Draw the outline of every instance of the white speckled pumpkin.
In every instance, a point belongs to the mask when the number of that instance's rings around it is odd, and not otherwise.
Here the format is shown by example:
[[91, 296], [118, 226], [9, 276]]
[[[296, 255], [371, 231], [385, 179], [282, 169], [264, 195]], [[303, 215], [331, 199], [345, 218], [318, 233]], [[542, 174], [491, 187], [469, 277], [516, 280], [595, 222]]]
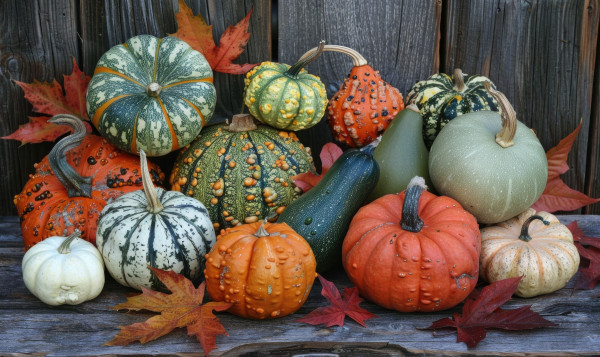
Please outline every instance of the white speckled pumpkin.
[[148, 35], [141, 35], [130, 39], [123, 44], [115, 46], [107, 51], [98, 62], [87, 91], [87, 109], [93, 124], [110, 143], [125, 151], [136, 153], [142, 148], [149, 156], [161, 156], [189, 144], [198, 134], [212, 115], [216, 104], [216, 95], [211, 67], [202, 54], [192, 49], [187, 43], [173, 37], [158, 38]]
[[96, 298], [101, 292], [105, 282], [103, 261], [101, 255], [93, 244], [79, 238], [81, 232], [77, 230], [67, 237], [54, 236], [47, 238], [30, 248], [23, 257], [22, 265], [23, 279], [28, 290], [43, 302], [49, 305], [60, 305], [65, 304], [74, 305]]
[[531, 208], [517, 216], [501, 223], [481, 229], [482, 248], [480, 258], [480, 276], [490, 283], [508, 278], [523, 276], [520, 282], [515, 294], [522, 297], [531, 297], [552, 292], [563, 288], [576, 272], [579, 266], [580, 258], [570, 230], [551, 214], [546, 212], [537, 212]]
[[209, 252], [216, 239], [215, 234], [207, 210], [201, 202], [175, 191], [167, 191], [153, 186], [147, 168], [146, 155], [140, 150], [140, 156], [144, 189], [121, 196], [102, 210], [99, 220], [96, 243], [104, 259], [107, 269], [113, 278], [123, 285], [132, 287], [139, 290], [143, 287], [164, 291], [162, 284], [149, 267], [172, 271], [182, 274], [196, 283], [202, 280], [205, 260], [204, 255]]

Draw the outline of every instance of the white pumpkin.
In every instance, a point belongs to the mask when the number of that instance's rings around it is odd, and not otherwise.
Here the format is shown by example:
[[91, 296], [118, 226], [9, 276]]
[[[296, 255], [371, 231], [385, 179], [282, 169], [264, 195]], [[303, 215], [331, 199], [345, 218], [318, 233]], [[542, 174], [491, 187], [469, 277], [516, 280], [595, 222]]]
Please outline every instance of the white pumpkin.
[[491, 283], [499, 280], [521, 276], [521, 280], [515, 294], [522, 297], [532, 297], [562, 289], [577, 271], [580, 261], [580, 257], [574, 243], [570, 230], [553, 215], [544, 211], [538, 212], [530, 208], [519, 215], [496, 225], [486, 227], [481, 229], [482, 245], [480, 259], [480, 276], [485, 280]]
[[196, 283], [202, 279], [206, 255], [216, 240], [214, 229], [207, 210], [201, 202], [176, 191], [168, 191], [153, 186], [147, 166], [146, 155], [140, 150], [143, 189], [123, 195], [104, 207], [99, 217], [96, 244], [104, 259], [107, 269], [112, 277], [121, 284], [140, 290], [144, 287], [163, 291], [163, 286], [149, 267], [172, 271], [182, 274]]
[[101, 292], [105, 282], [103, 258], [93, 244], [79, 238], [81, 232], [77, 230], [68, 237], [51, 236], [31, 247], [24, 255], [22, 265], [23, 279], [28, 290], [43, 302], [49, 305], [60, 305], [64, 304], [75, 305], [96, 298]]

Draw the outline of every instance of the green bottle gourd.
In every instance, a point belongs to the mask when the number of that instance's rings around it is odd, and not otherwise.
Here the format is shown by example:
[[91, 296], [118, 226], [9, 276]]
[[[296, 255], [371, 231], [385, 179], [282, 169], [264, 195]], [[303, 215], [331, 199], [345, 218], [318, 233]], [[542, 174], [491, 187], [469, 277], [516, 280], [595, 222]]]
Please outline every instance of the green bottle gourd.
[[378, 183], [369, 196], [368, 201], [372, 201], [387, 194], [394, 194], [405, 190], [411, 179], [416, 176], [423, 177], [428, 187], [433, 188], [429, 178], [428, 161], [429, 154], [424, 142], [422, 134], [423, 120], [416, 105], [412, 104], [399, 112], [381, 137], [380, 141], [374, 151], [373, 156], [379, 165], [380, 173]]

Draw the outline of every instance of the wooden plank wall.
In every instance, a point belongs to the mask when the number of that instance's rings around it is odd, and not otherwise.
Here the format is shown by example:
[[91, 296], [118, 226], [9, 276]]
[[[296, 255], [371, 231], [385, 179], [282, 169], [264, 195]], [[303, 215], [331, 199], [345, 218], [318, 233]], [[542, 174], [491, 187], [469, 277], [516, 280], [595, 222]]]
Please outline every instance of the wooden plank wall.
[[[227, 26], [237, 23], [254, 7], [250, 25], [251, 39], [238, 63], [254, 63], [270, 59], [291, 63], [324, 38], [328, 43], [348, 46], [362, 53], [383, 78], [406, 94], [414, 83], [438, 71], [450, 73], [456, 66], [471, 74], [479, 73], [489, 76], [513, 103], [521, 121], [536, 129], [544, 147], [548, 149], [569, 133], [582, 121], [582, 129], [568, 161], [571, 170], [563, 177], [568, 186], [600, 198], [600, 136], [598, 127], [600, 99], [598, 28], [600, 17], [600, 0], [330, 0], [280, 1], [262, 0], [185, 0], [195, 13], [201, 13], [213, 29], [217, 39]], [[139, 34], [162, 36], [176, 31], [175, 14], [178, 10], [177, 0], [0, 0], [0, 136], [9, 135], [33, 113], [21, 90], [14, 82], [51, 81], [54, 77], [62, 83], [62, 75], [71, 73], [71, 57], [75, 58], [85, 72], [91, 74], [98, 58], [109, 48]], [[11, 199], [22, 187], [33, 169], [32, 165], [49, 152], [52, 144], [36, 144], [19, 147], [19, 142], [0, 140], [0, 215], [16, 215]], [[325, 53], [319, 60], [308, 66], [309, 72], [319, 75], [326, 84], [330, 95], [335, 92], [351, 67], [351, 62], [341, 54]], [[214, 80], [219, 92], [217, 111], [221, 118], [240, 111], [244, 77], [217, 73]], [[332, 138], [324, 121], [318, 125], [299, 133], [301, 140], [312, 149], [317, 162], [320, 148]], [[156, 160], [168, 171], [174, 154]], [[600, 214], [600, 204], [596, 204], [581, 212]]]

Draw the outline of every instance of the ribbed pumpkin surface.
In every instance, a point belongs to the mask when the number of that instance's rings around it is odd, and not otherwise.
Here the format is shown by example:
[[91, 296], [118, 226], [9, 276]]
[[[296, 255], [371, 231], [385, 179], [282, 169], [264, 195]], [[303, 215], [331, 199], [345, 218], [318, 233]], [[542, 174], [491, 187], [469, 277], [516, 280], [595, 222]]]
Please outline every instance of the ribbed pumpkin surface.
[[157, 188], [157, 196], [163, 207], [162, 211], [156, 214], [149, 212], [147, 199], [142, 189], [123, 196], [106, 206], [99, 219], [96, 244], [104, 259], [107, 269], [113, 278], [123, 285], [139, 289], [143, 286], [156, 290], [162, 288], [162, 284], [147, 266], [150, 266], [164, 270], [172, 270], [185, 276], [197, 284], [203, 276], [204, 256], [211, 248], [215, 241], [215, 234], [205, 208], [201, 203], [177, 192], [169, 191]]
[[206, 276], [206, 289], [214, 301], [225, 301], [233, 304], [228, 311], [239, 316], [256, 319], [274, 318], [288, 315], [298, 310], [307, 299], [316, 275], [316, 261], [308, 243], [286, 224], [273, 224], [265, 223], [263, 235], [259, 232], [262, 222], [224, 229], [217, 238], [217, 242], [207, 257]]
[[252, 223], [264, 218], [274, 217], [278, 214], [301, 193], [300, 189], [294, 187], [290, 178], [298, 174], [314, 170], [313, 160], [308, 150], [299, 141], [294, 133], [277, 130], [265, 125], [259, 125], [257, 130], [237, 132], [228, 131], [226, 126], [222, 124], [205, 128], [196, 140], [178, 156], [170, 178], [172, 189], [193, 197], [204, 203], [216, 228], [230, 227], [243, 223]]
[[412, 87], [407, 96], [407, 104], [413, 103], [417, 105], [424, 120], [423, 133], [426, 146], [430, 147], [439, 132], [448, 122], [456, 117], [466, 113], [483, 110], [499, 111], [496, 100], [485, 90], [484, 83], [490, 80], [483, 76], [476, 75], [467, 77], [464, 81], [464, 89], [460, 90], [456, 88], [455, 78], [444, 73], [438, 73], [425, 80], [418, 82]]
[[[213, 84], [212, 71], [204, 57], [184, 42], [172, 37], [160, 39], [149, 35], [142, 35], [130, 39], [125, 43], [113, 47], [100, 58], [90, 82], [87, 94], [87, 109], [93, 124], [104, 137], [120, 149], [135, 153], [141, 148], [150, 156], [158, 156], [166, 154], [190, 143], [198, 134], [204, 125], [212, 116], [216, 102], [216, 92]], [[159, 87], [151, 88], [151, 84]]]
[[276, 128], [295, 131], [311, 127], [319, 122], [324, 115], [327, 102], [327, 97], [324, 84], [315, 76], [308, 73], [303, 69], [295, 76], [290, 76], [285, 73], [290, 67], [290, 65], [271, 62], [264, 62], [247, 73], [245, 81], [245, 90], [244, 99], [250, 113], [258, 120], [263, 123], [268, 124]]

